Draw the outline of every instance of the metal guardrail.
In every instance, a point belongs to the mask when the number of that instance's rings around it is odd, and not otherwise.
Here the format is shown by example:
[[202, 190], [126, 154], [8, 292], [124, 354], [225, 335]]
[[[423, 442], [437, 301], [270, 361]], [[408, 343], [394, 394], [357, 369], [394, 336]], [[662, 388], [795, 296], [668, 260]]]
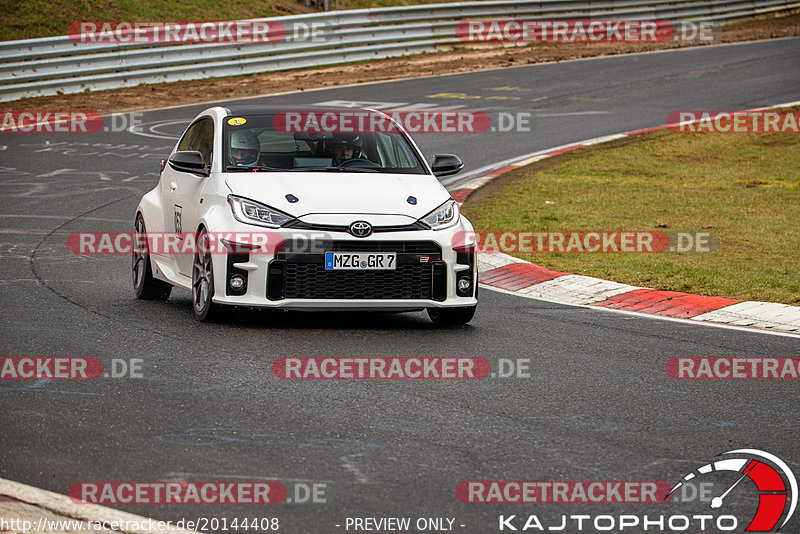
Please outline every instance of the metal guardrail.
[[[287, 30], [285, 38], [277, 42], [167, 43], [110, 42], [106, 43], [76, 42], [72, 36], [0, 42], [0, 102], [19, 98], [135, 86], [143, 84], [239, 75], [401, 56], [435, 51], [442, 47], [464, 44], [455, 34], [459, 20], [474, 18], [583, 19], [628, 19], [710, 21], [717, 25], [761, 14], [798, 9], [800, 3], [783, 0], [679, 0], [656, 4], [645, 4], [643, 0], [566, 0], [502, 1], [437, 4], [318, 13], [251, 20], [247, 22], [281, 23]], [[300, 38], [299, 30], [307, 30], [316, 24], [319, 30], [314, 40]]]

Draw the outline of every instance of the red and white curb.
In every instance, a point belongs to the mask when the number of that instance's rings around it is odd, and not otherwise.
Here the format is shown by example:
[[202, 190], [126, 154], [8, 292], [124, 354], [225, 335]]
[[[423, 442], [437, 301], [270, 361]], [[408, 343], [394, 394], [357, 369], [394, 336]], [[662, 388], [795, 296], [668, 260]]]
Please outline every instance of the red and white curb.
[[581, 275], [576, 275], [555, 271], [497, 252], [483, 252], [478, 255], [479, 280], [481, 284], [528, 297], [564, 304], [599, 307], [618, 310], [644, 313], [671, 317], [762, 328], [778, 331], [800, 333], [800, 307], [774, 303], [741, 300], [692, 294], [675, 291], [649, 289]]
[[[674, 291], [648, 289], [591, 277], [555, 271], [499, 252], [479, 250], [478, 259], [479, 280], [481, 284], [523, 296], [564, 304], [596, 307], [732, 325], [763, 328], [779, 332], [800, 333], [800, 307], [781, 304], [698, 295]], [[470, 193], [508, 171], [579, 148], [669, 127], [674, 125], [666, 125], [595, 138], [530, 154], [478, 170], [463, 178], [451, 181], [449, 185], [451, 196], [459, 202], [464, 202]], [[748, 111], [755, 111], [800, 105], [799, 101]]]

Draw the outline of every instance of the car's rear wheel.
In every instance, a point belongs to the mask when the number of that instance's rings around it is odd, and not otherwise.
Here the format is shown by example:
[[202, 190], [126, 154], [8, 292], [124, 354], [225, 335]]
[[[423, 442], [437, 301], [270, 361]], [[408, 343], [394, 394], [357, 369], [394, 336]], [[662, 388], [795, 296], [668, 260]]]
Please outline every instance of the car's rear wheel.
[[211, 254], [210, 237], [205, 229], [201, 229], [197, 237], [197, 249], [194, 255], [192, 274], [192, 299], [195, 316], [202, 322], [210, 322], [218, 318], [221, 306], [212, 302], [215, 290], [212, 258]]
[[[141, 246], [135, 247], [132, 257], [132, 279], [135, 296], [140, 299], [155, 300], [166, 300], [170, 295], [172, 289], [172, 285], [153, 277], [147, 242], [146, 238], [140, 238]], [[135, 233], [141, 235], [146, 235], [146, 230], [142, 215], [138, 213], [135, 222]]]

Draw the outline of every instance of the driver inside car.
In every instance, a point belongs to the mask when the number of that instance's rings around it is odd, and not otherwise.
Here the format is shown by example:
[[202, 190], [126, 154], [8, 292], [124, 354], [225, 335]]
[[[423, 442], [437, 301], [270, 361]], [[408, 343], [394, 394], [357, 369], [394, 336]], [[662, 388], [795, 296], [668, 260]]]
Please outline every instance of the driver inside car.
[[257, 137], [247, 132], [234, 132], [231, 137], [229, 153], [231, 163], [236, 166], [250, 166], [254, 164], [258, 161], [260, 152], [260, 145]]
[[359, 158], [361, 153], [362, 145], [362, 141], [360, 136], [344, 135], [336, 135], [329, 145], [332, 153], [333, 165], [338, 166], [348, 160]]

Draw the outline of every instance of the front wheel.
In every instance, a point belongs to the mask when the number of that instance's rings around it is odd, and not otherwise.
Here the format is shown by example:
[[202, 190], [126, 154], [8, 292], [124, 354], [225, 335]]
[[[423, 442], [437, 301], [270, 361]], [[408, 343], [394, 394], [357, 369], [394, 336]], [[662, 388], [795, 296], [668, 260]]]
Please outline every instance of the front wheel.
[[204, 229], [199, 232], [196, 242], [198, 246], [194, 256], [192, 272], [192, 299], [194, 312], [197, 319], [202, 322], [211, 322], [219, 316], [220, 305], [213, 303], [214, 289], [214, 281], [212, 257], [210, 251], [211, 250], [208, 233]]
[[135, 296], [140, 299], [153, 300], [165, 300], [171, 295], [172, 285], [153, 277], [146, 236], [146, 230], [142, 215], [138, 213], [135, 222], [135, 232], [137, 236], [141, 241], [141, 246], [135, 247], [132, 257], [132, 279]]
[[472, 306], [449, 308], [428, 308], [427, 313], [434, 324], [441, 325], [463, 325], [469, 323], [475, 315], [477, 305]]

